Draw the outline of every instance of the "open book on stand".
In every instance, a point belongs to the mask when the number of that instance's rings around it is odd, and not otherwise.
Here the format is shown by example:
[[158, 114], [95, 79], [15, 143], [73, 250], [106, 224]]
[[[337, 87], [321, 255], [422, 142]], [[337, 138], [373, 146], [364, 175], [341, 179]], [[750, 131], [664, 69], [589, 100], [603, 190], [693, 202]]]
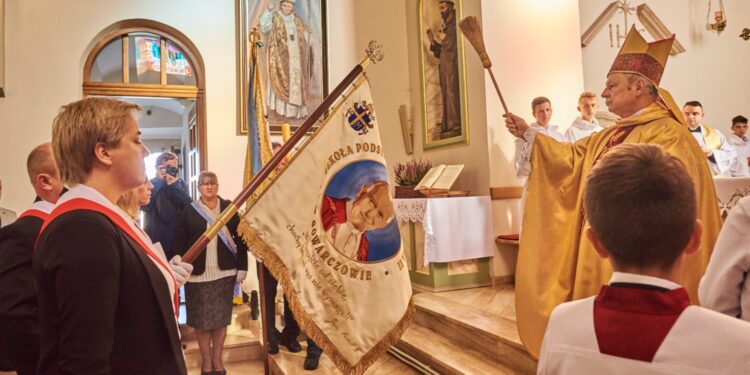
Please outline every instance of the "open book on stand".
[[468, 196], [469, 192], [467, 191], [452, 191], [450, 190], [464, 167], [464, 165], [446, 165], [442, 164], [431, 168], [414, 189], [419, 191], [428, 197], [441, 196]]

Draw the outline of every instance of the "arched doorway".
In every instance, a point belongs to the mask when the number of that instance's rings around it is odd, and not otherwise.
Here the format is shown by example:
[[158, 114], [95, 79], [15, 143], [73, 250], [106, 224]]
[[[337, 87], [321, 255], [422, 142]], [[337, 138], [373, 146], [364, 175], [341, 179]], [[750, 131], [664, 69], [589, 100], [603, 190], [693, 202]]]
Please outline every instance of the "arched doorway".
[[184, 34], [170, 26], [152, 20], [142, 19], [130, 19], [117, 22], [104, 29], [93, 39], [83, 69], [83, 95], [116, 97], [141, 105], [145, 110], [140, 122], [144, 142], [150, 142], [152, 152], [171, 151], [179, 154], [182, 173], [190, 188], [191, 195], [195, 198], [197, 191], [197, 177], [201, 170], [207, 168], [206, 134], [205, 70], [201, 55], [193, 43]]

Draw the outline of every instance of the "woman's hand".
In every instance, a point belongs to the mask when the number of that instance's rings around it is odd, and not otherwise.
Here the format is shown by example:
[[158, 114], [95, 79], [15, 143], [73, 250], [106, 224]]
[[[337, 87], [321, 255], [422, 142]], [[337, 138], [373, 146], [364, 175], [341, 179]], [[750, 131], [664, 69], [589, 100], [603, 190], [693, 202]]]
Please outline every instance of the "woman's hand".
[[193, 270], [193, 265], [187, 262], [183, 262], [180, 255], [175, 255], [169, 262], [170, 267], [173, 273], [175, 278], [181, 288], [185, 284], [189, 277]]

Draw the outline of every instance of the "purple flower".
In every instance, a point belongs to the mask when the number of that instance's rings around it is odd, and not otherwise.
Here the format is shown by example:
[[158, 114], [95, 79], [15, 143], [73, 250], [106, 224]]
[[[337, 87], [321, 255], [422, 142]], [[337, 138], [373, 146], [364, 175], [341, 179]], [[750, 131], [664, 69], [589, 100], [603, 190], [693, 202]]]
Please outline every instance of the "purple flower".
[[404, 163], [397, 163], [393, 166], [396, 183], [401, 186], [415, 186], [425, 175], [432, 167], [432, 164], [430, 160], [420, 158], [415, 160], [410, 160]]

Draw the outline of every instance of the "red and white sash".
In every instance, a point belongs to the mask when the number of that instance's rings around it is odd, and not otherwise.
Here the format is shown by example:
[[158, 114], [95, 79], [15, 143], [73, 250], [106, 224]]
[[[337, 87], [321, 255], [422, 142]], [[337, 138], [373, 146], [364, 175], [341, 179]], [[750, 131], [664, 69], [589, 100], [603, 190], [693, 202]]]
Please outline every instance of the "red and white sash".
[[179, 308], [178, 285], [162, 249], [156, 246], [140, 227], [123, 211], [108, 200], [96, 190], [81, 184], [71, 189], [61, 197], [56, 206], [49, 214], [42, 227], [40, 233], [56, 218], [65, 213], [78, 210], [96, 211], [106, 216], [121, 230], [137, 243], [162, 273], [168, 286], [170, 294], [173, 298], [175, 315], [178, 315]]
[[55, 208], [55, 204], [44, 200], [40, 200], [33, 203], [31, 207], [22, 213], [18, 218], [18, 219], [29, 216], [36, 217], [42, 220], [42, 221], [46, 221], [49, 216], [50, 212]]

